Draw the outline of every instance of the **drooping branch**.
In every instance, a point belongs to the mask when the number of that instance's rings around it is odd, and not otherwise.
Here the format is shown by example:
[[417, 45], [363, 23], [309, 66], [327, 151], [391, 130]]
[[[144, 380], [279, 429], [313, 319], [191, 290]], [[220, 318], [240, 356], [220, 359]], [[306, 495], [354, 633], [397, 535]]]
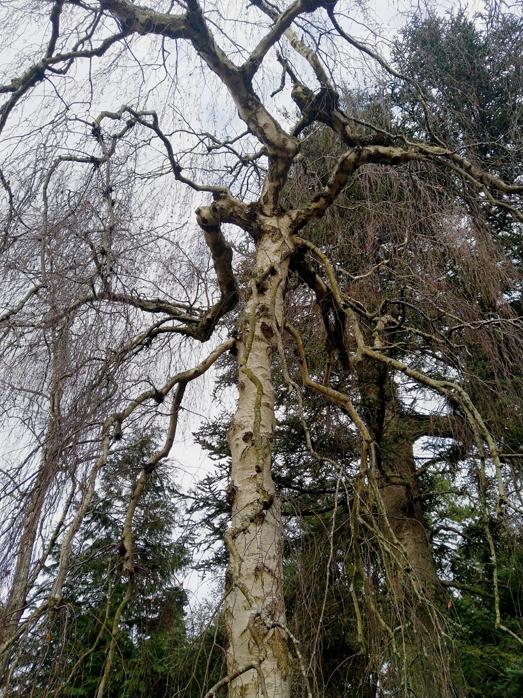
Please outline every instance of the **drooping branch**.
[[178, 385], [172, 400], [169, 422], [164, 443], [160, 449], [151, 455], [147, 462], [138, 475], [133, 487], [126, 513], [122, 533], [122, 540], [120, 548], [120, 553], [122, 557], [123, 569], [127, 576], [127, 587], [126, 592], [114, 615], [111, 632], [111, 638], [102, 675], [96, 693], [97, 698], [103, 698], [110, 673], [112, 668], [121, 618], [134, 593], [134, 580], [135, 574], [133, 528], [133, 521], [136, 509], [149, 479], [161, 460], [168, 456], [173, 445], [177, 429], [179, 416], [185, 391], [188, 383], [182, 380]]
[[[226, 187], [196, 182], [182, 174], [183, 169], [179, 163], [176, 157], [170, 140], [163, 132], [160, 126], [158, 116], [155, 111], [138, 111], [127, 105], [122, 105], [118, 111], [114, 112], [105, 111], [100, 113], [94, 123], [94, 130], [100, 129], [103, 119], [122, 120], [126, 114], [131, 115], [131, 119], [126, 122], [126, 130], [130, 128], [135, 124], [139, 124], [153, 131], [161, 141], [165, 148], [171, 169], [176, 180], [188, 186], [195, 191], [212, 193], [225, 196], [231, 194]], [[116, 138], [112, 137], [113, 143]]]
[[331, 402], [341, 407], [357, 427], [362, 439], [370, 449], [373, 442], [373, 438], [365, 423], [361, 418], [349, 397], [343, 393], [328, 386], [319, 383], [311, 378], [309, 371], [304, 348], [302, 340], [297, 330], [290, 323], [286, 323], [286, 329], [292, 336], [296, 345], [301, 367], [302, 379], [304, 385], [323, 395]]
[[[62, 590], [69, 564], [72, 542], [81, 525], [92, 499], [98, 474], [109, 459], [111, 439], [121, 437], [122, 427], [126, 420], [141, 406], [148, 401], [155, 403], [162, 402], [175, 386], [184, 385], [204, 374], [220, 357], [234, 345], [234, 339], [230, 338], [221, 344], [197, 365], [171, 376], [162, 387], [143, 391], [132, 400], [122, 409], [107, 416], [102, 427], [100, 453], [92, 465], [83, 484], [81, 501], [61, 541], [58, 566], [49, 596], [26, 618], [3, 639], [0, 648], [0, 659], [6, 657], [12, 645], [24, 630], [30, 627], [49, 610], [58, 606], [62, 599]], [[179, 407], [171, 415], [171, 423], [177, 419]], [[167, 446], [170, 442], [171, 430], [166, 441]], [[163, 449], [159, 453], [159, 459], [163, 457]]]
[[322, 217], [345, 187], [349, 179], [359, 167], [370, 162], [384, 164], [398, 164], [422, 158], [415, 150], [405, 150], [398, 148], [381, 146], [353, 147], [340, 157], [326, 186], [314, 196], [311, 202], [307, 206], [294, 210], [295, 230], [299, 230], [312, 220]]
[[161, 313], [166, 314], [171, 319], [191, 325], [199, 322], [200, 318], [198, 314], [190, 314], [191, 307], [184, 309], [180, 307], [180, 304], [160, 298], [144, 298], [137, 295], [113, 291], [108, 291], [104, 292], [98, 292], [77, 302], [83, 304], [97, 300], [101, 300], [128, 305], [152, 314]]
[[235, 307], [239, 299], [239, 292], [232, 266], [233, 253], [221, 230], [219, 221], [214, 210], [210, 207], [197, 209], [196, 213], [198, 222], [204, 233], [204, 239], [211, 253], [220, 292], [220, 298], [205, 314], [196, 326], [187, 330], [187, 334], [205, 342], [211, 335], [218, 321]]
[[112, 46], [124, 38], [128, 34], [125, 32], [120, 32], [102, 41], [98, 47], [85, 50], [75, 50], [61, 54], [46, 56], [26, 70], [20, 77], [12, 79], [11, 83], [0, 87], [0, 93], [11, 93], [10, 98], [0, 106], [0, 133], [2, 132], [11, 112], [23, 96], [28, 93], [31, 89], [44, 80], [49, 69], [60, 64], [65, 64], [62, 72], [66, 72], [75, 60], [84, 58], [86, 59], [103, 56]]
[[7, 324], [9, 320], [23, 309], [33, 296], [37, 295], [42, 288], [42, 284], [37, 284], [31, 288], [16, 305], [11, 308], [3, 313], [0, 317], [0, 326]]
[[[445, 149], [434, 146], [412, 144], [405, 148], [394, 146], [386, 146], [376, 145], [352, 148], [340, 157], [327, 185], [313, 197], [312, 201], [306, 206], [293, 212], [295, 223], [295, 231], [299, 230], [311, 220], [322, 217], [327, 209], [336, 199], [346, 185], [349, 179], [359, 167], [369, 163], [393, 166], [415, 161], [426, 160], [434, 160], [439, 164], [449, 160], [462, 170], [464, 174], [471, 177], [479, 184], [495, 188], [506, 193], [523, 193], [523, 185], [516, 184], [510, 185], [494, 175], [484, 172], [462, 157]], [[516, 211], [519, 218], [520, 213]]]

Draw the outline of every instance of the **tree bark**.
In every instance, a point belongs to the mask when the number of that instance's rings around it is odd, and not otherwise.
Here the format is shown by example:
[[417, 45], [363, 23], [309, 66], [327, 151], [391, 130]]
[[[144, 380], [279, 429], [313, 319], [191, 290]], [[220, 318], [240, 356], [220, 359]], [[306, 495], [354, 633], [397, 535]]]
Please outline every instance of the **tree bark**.
[[391, 529], [402, 546], [405, 554], [405, 570], [416, 577], [424, 593], [431, 601], [435, 599], [438, 583], [430, 541], [426, 530], [413, 453], [414, 444], [420, 434], [411, 428], [409, 417], [404, 415], [386, 366], [370, 358], [365, 358], [357, 371], [365, 419], [377, 445], [379, 472], [379, 487]]
[[276, 345], [276, 338], [283, 325], [283, 294], [287, 276], [290, 245], [288, 221], [283, 217], [262, 219], [262, 231], [257, 244], [256, 262], [246, 306], [242, 316], [237, 344], [239, 373], [239, 392], [237, 408], [229, 432], [229, 442], [232, 459], [230, 494], [232, 505], [232, 524], [225, 537], [229, 553], [229, 563], [224, 616], [228, 640], [228, 674], [233, 675], [243, 667], [256, 666], [230, 681], [229, 698], [286, 698], [289, 694], [289, 662], [284, 609], [282, 556], [283, 552], [281, 506], [271, 474], [272, 443], [275, 419], [271, 364]]
[[394, 595], [394, 605], [400, 615], [397, 621], [403, 629], [403, 656], [410, 689], [420, 698], [431, 698], [436, 695], [458, 695], [457, 689], [452, 686], [451, 670], [452, 664], [451, 653], [445, 642], [439, 614], [444, 596], [438, 577], [432, 551], [432, 544], [427, 530], [414, 456], [414, 443], [424, 433], [431, 433], [427, 427], [423, 428], [417, 422], [430, 423], [430, 418], [416, 420], [404, 412], [386, 366], [370, 358], [365, 358], [358, 369], [358, 379], [366, 421], [376, 442], [378, 459], [378, 486], [389, 526], [401, 548], [396, 551], [396, 560], [391, 581], [391, 590]]
[[67, 343], [68, 329], [67, 325], [54, 336], [52, 344], [52, 374], [49, 403], [48, 426], [41, 461], [35, 477], [35, 483], [27, 498], [16, 556], [15, 566], [9, 591], [4, 607], [0, 611], [0, 686], [5, 670], [8, 657], [8, 645], [16, 633], [24, 611], [30, 586], [31, 566], [42, 513], [48, 493], [61, 466], [62, 437], [61, 439], [62, 418], [60, 405], [62, 397], [62, 375], [67, 357]]
[[432, 555], [431, 544], [425, 526], [423, 511], [417, 480], [411, 435], [402, 428], [401, 419], [388, 426], [381, 443], [383, 475], [380, 482], [380, 490], [391, 529], [402, 546], [406, 559], [405, 572], [415, 577], [425, 597], [433, 603], [436, 598], [439, 584]]

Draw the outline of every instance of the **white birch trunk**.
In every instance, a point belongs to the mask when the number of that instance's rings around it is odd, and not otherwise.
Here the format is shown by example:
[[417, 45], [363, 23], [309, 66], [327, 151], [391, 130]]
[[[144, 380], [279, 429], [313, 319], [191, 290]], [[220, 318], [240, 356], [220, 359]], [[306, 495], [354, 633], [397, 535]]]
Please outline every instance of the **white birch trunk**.
[[281, 505], [271, 476], [271, 457], [274, 426], [274, 392], [272, 384], [271, 367], [277, 333], [281, 330], [283, 309], [283, 294], [287, 276], [290, 247], [285, 228], [285, 219], [270, 219], [258, 243], [255, 270], [251, 284], [252, 291], [243, 314], [238, 342], [239, 384], [238, 406], [229, 431], [229, 442], [232, 458], [231, 490], [232, 508], [232, 526], [225, 535], [230, 557], [225, 608], [225, 621], [228, 637], [228, 671], [231, 676], [249, 665], [256, 666], [229, 682], [229, 698], [287, 698], [289, 694], [289, 667], [283, 592]]

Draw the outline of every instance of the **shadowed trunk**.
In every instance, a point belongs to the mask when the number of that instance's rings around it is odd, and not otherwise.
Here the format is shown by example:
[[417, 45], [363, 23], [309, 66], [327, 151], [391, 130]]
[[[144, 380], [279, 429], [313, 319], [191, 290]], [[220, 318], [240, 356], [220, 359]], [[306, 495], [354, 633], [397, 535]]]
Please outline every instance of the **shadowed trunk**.
[[61, 403], [63, 390], [62, 383], [62, 375], [67, 357], [67, 349], [68, 325], [58, 332], [53, 340], [51, 357], [52, 363], [52, 376], [49, 403], [48, 426], [41, 459], [32, 489], [28, 496], [22, 521], [15, 566], [9, 591], [4, 607], [0, 611], [0, 682], [2, 681], [9, 654], [9, 644], [16, 633], [22, 617], [31, 585], [31, 568], [42, 512], [50, 489], [61, 465], [62, 440], [61, 435], [62, 428]]
[[443, 629], [440, 624], [440, 612], [443, 599], [442, 588], [438, 579], [425, 519], [413, 450], [415, 442], [425, 433], [430, 433], [430, 419], [420, 415], [418, 420], [410, 415], [405, 414], [386, 366], [371, 359], [365, 359], [357, 370], [364, 414], [377, 446], [379, 490], [390, 527], [400, 547], [396, 554], [396, 562], [392, 582], [395, 606], [400, 615], [404, 640], [403, 660], [406, 664], [409, 684], [418, 698], [432, 698], [436, 695], [450, 695], [453, 691], [450, 675], [451, 659], [449, 650], [442, 642]]
[[437, 593], [438, 582], [432, 554], [431, 543], [425, 527], [423, 507], [418, 484], [413, 449], [415, 442], [420, 436], [419, 430], [411, 429], [411, 419], [404, 414], [386, 366], [371, 359], [365, 359], [359, 369], [358, 376], [365, 418], [377, 446], [380, 491], [391, 529], [402, 546], [405, 554], [405, 571], [416, 576], [428, 600], [435, 601]]
[[390, 525], [396, 537], [403, 547], [407, 564], [405, 568], [406, 574], [414, 574], [420, 585], [420, 591], [432, 602], [436, 600], [439, 584], [435, 568], [430, 540], [425, 525], [423, 508], [418, 485], [413, 452], [414, 438], [405, 427], [400, 417], [386, 426], [381, 443], [381, 465], [383, 474], [380, 480], [380, 490]]

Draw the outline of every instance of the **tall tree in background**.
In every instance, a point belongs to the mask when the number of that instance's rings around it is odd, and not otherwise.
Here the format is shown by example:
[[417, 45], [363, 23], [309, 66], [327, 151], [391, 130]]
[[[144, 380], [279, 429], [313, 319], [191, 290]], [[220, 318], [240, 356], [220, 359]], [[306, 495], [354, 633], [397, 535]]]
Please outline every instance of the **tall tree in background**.
[[[23, 54], [0, 90], [4, 203], [3, 379], [6, 390], [5, 420], [18, 421], [24, 448], [5, 478], [7, 596], [0, 639], [5, 681], [16, 678], [16, 653], [32, 629], [62, 608], [76, 540], [121, 432], [155, 424], [165, 427], [165, 439], [137, 473], [122, 516], [119, 552], [127, 587], [108, 621], [112, 631], [96, 690], [97, 698], [109, 693], [121, 624], [140, 587], [133, 530], [139, 503], [159, 464], [172, 448], [188, 387], [229, 350], [234, 357], [238, 404], [229, 427], [231, 522], [224, 535], [229, 559], [222, 617], [227, 638], [227, 672], [207, 696], [227, 685], [231, 698], [286, 698], [292, 690], [321, 694], [313, 673], [331, 582], [342, 563], [355, 619], [351, 644], [362, 659], [358, 668], [367, 696], [390, 690], [423, 696], [460, 694], [460, 682], [455, 680], [414, 446], [421, 437], [452, 438], [459, 454], [438, 450], [424, 468], [470, 463], [469, 497], [478, 510], [489, 562], [495, 625], [517, 643], [522, 641], [502, 614], [496, 543], [516, 500], [507, 485], [516, 474], [500, 449], [505, 433], [492, 425], [482, 386], [489, 381], [506, 396], [516, 387], [505, 357], [521, 357], [521, 321], [512, 300], [519, 283], [514, 262], [500, 245], [498, 216], [510, 217], [512, 234], [523, 218], [518, 205], [523, 190], [517, 165], [502, 167], [465, 127], [466, 117], [448, 132], [435, 87], [424, 85], [415, 64], [391, 64], [351, 33], [359, 12], [341, 2], [298, 0], [282, 9], [263, 0], [238, 5], [242, 20], [230, 20], [221, 3], [159, 2], [151, 9], [126, 0], [59, 0], [43, 4], [19, 0], [5, 8], [4, 32], [32, 20], [40, 45]], [[301, 425], [295, 433], [311, 464], [330, 464], [335, 473], [326, 522], [328, 555], [316, 621], [318, 627], [305, 658], [285, 612], [282, 502], [275, 478], [275, 428], [280, 384], [295, 397], [289, 416]], [[375, 107], [376, 85], [366, 85], [367, 109], [343, 98], [347, 69], [359, 55], [381, 70], [378, 82], [399, 81], [385, 108]], [[346, 443], [334, 459], [310, 435], [328, 433], [334, 422]], [[186, 214], [191, 189], [201, 198], [196, 212], [197, 238]], [[319, 137], [324, 148], [315, 166], [307, 157], [308, 144]], [[346, 537], [336, 535], [340, 500], [346, 510]], [[55, 574], [41, 577], [47, 560], [57, 555]], [[506, 113], [514, 135], [518, 109]], [[214, 348], [193, 360], [206, 341]], [[427, 662], [421, 668], [416, 634]], [[114, 79], [112, 95], [103, 87]]]

